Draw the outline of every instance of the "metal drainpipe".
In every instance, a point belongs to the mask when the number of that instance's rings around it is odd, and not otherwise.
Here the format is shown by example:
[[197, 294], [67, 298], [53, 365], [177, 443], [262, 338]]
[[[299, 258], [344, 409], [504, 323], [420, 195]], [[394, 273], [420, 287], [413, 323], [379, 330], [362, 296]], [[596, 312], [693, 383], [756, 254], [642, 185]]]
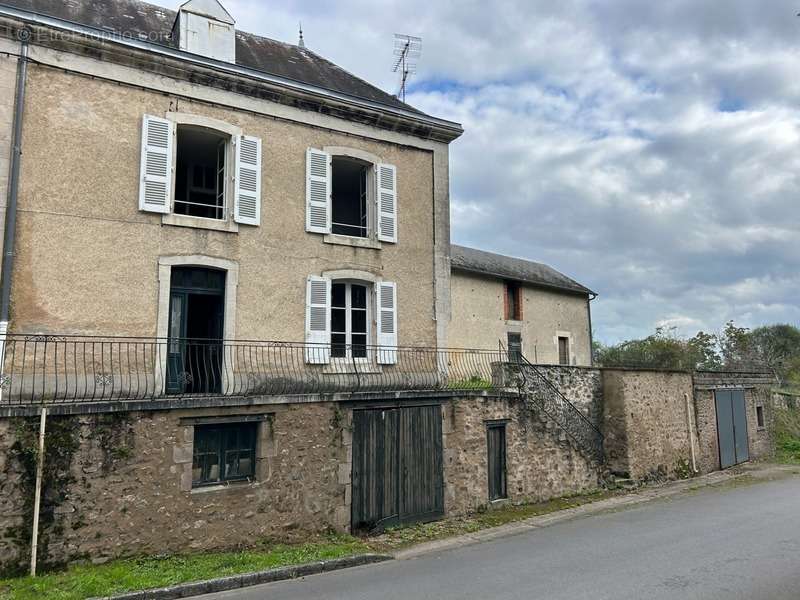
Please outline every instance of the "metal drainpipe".
[[22, 135], [23, 115], [25, 98], [28, 60], [28, 41], [31, 33], [25, 28], [17, 32], [21, 42], [17, 68], [16, 93], [16, 101], [14, 115], [13, 148], [11, 158], [8, 192], [5, 220], [2, 265], [2, 281], [0, 289], [0, 371], [4, 362], [4, 355], [10, 315], [10, 301], [15, 239], [21, 158], [22, 154]]
[[588, 324], [589, 328], [589, 340], [590, 344], [589, 353], [589, 364], [592, 368], [594, 366], [593, 345], [593, 330], [591, 310], [591, 302], [599, 296], [593, 292], [588, 296], [587, 303]]

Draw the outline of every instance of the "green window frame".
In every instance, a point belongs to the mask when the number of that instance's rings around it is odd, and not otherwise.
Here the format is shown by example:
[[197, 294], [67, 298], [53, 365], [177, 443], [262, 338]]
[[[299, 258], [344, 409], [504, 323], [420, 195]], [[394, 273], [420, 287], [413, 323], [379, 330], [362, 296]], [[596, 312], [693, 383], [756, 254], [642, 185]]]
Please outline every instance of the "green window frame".
[[252, 480], [255, 475], [256, 443], [258, 423], [253, 422], [200, 425], [194, 427], [192, 486], [197, 487], [221, 484], [231, 482]]

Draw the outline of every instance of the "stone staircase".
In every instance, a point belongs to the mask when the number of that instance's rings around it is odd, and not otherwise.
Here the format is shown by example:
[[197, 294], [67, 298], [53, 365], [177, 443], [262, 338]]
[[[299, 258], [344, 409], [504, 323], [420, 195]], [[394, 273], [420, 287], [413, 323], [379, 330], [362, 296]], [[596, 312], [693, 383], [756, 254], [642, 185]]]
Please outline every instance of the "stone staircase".
[[510, 363], [520, 395], [528, 407], [536, 412], [541, 413], [557, 425], [583, 455], [601, 468], [604, 462], [603, 435], [585, 415], [567, 399], [539, 368], [517, 353], [514, 361]]

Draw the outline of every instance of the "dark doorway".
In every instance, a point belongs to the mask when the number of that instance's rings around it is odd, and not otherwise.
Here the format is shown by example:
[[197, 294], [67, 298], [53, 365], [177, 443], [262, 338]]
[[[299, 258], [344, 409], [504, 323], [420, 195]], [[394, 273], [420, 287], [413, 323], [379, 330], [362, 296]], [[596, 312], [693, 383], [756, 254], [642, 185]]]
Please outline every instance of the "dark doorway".
[[520, 333], [508, 333], [507, 338], [509, 361], [515, 363], [522, 361], [522, 339]]
[[491, 501], [507, 498], [507, 477], [506, 454], [506, 423], [491, 423], [487, 425], [487, 444], [489, 499]]
[[715, 394], [720, 460], [720, 467], [724, 469], [749, 460], [748, 433], [744, 390], [716, 390]]
[[379, 409], [353, 410], [352, 508], [352, 530], [381, 530], [394, 525], [433, 520], [444, 515], [443, 482], [443, 460], [441, 408], [437, 405]]
[[222, 385], [224, 301], [225, 271], [192, 267], [177, 267], [172, 269], [171, 283], [167, 386], [167, 394], [197, 394], [220, 393]]

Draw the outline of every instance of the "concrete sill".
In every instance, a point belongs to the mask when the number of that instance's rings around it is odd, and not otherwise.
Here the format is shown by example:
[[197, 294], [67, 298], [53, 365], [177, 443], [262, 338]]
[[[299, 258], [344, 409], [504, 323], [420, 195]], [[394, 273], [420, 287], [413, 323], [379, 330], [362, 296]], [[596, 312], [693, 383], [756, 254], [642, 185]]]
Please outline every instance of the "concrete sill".
[[257, 482], [253, 480], [246, 481], [232, 482], [231, 483], [193, 488], [191, 490], [191, 495], [237, 490], [246, 490], [257, 486]]
[[371, 249], [378, 250], [382, 250], [382, 243], [370, 238], [362, 238], [332, 234], [326, 234], [323, 239], [324, 243], [335, 245], [339, 245]]
[[166, 225], [199, 229], [219, 231], [229, 233], [238, 233], [239, 229], [237, 223], [231, 218], [224, 220], [209, 219], [205, 218], [174, 214], [170, 213], [162, 216], [162, 225]]

